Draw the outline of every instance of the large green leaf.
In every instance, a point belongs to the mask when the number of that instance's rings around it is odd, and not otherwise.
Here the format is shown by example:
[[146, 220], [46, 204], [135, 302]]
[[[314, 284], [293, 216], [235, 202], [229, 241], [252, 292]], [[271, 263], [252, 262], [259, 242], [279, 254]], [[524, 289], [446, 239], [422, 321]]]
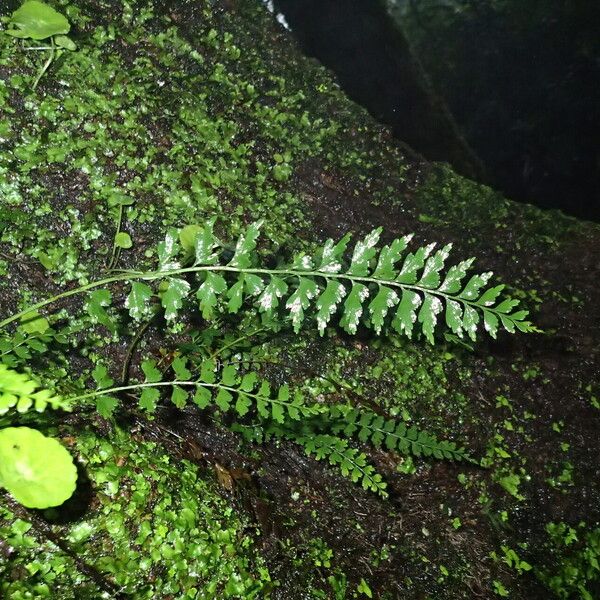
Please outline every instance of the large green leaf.
[[36, 0], [32, 0], [24, 3], [20, 8], [13, 12], [9, 20], [9, 25], [14, 27], [6, 30], [6, 34], [19, 38], [30, 38], [36, 40], [42, 40], [55, 35], [68, 33], [70, 29], [70, 25], [68, 21], [65, 17], [50, 6], [42, 2]]
[[77, 479], [77, 470], [70, 454], [56, 439], [46, 437], [39, 431], [25, 427], [11, 427], [0, 430], [0, 484], [7, 489], [16, 500], [26, 507], [42, 509], [62, 504], [74, 493]]

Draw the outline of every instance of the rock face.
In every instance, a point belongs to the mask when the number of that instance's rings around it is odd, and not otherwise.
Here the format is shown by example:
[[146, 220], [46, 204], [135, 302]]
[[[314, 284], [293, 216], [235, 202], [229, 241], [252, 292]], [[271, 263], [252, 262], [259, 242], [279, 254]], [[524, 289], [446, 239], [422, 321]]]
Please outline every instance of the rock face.
[[[362, 447], [389, 484], [387, 500], [369, 494], [288, 442], [239, 449], [239, 437], [193, 408], [160, 410], [152, 423], [131, 412], [115, 426], [88, 414], [58, 421], [60, 435], [82, 462], [82, 487], [72, 506], [51, 516], [27, 515], [12, 504], [1, 512], [0, 588], [7, 597], [98, 597], [119, 587], [125, 595], [141, 598], [271, 597], [285, 599], [353, 596], [355, 592], [382, 598], [494, 598], [508, 590], [514, 598], [547, 597], [546, 585], [562, 596], [584, 588], [592, 598], [597, 590], [592, 562], [599, 521], [599, 324], [600, 227], [511, 202], [440, 165], [423, 162], [341, 93], [324, 69], [304, 57], [263, 8], [255, 1], [123, 3], [79, 0], [63, 7], [79, 49], [56, 59], [34, 92], [30, 85], [43, 58], [0, 35], [0, 272], [0, 320], [34, 301], [104, 275], [106, 268], [148, 268], [153, 248], [167, 229], [218, 217], [218, 232], [230, 240], [249, 222], [264, 217], [268, 246], [286, 255], [350, 231], [358, 236], [384, 224], [386, 241], [412, 231], [418, 241], [453, 242], [457, 260], [476, 255], [478, 267], [511, 284], [545, 334], [505, 336], [474, 347], [383, 337], [283, 333], [259, 346], [266, 375], [300, 385], [317, 399], [346, 398], [461, 443], [483, 466], [410, 458]], [[125, 321], [115, 334], [86, 318], [81, 299], [53, 305], [49, 323], [60, 336], [2, 356], [67, 393], [92, 384], [88, 372], [100, 361], [116, 381], [130, 359], [132, 378], [143, 378], [139, 366], [144, 357], [166, 357], [189, 329], [168, 332], [160, 323], [151, 324], [131, 351], [138, 327]], [[115, 231], [130, 233], [132, 249], [113, 249]], [[123, 305], [123, 289], [111, 289], [115, 306]], [[221, 324], [235, 333], [236, 319]]]

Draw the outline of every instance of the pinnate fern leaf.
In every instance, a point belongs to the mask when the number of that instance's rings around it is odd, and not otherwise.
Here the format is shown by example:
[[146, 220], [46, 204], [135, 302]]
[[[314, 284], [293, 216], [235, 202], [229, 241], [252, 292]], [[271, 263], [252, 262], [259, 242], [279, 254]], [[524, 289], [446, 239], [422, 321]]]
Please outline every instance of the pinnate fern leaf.
[[356, 437], [363, 443], [370, 443], [377, 447], [382, 447], [405, 454], [411, 454], [417, 457], [429, 457], [459, 461], [468, 461], [472, 460], [463, 448], [457, 447], [455, 443], [444, 440], [439, 440], [433, 435], [413, 427], [407, 427], [405, 423], [391, 419], [387, 419], [370, 411], [360, 410], [356, 408], [344, 405], [337, 405], [329, 408], [329, 415], [331, 431], [349, 437]]
[[335, 436], [324, 434], [310, 436], [296, 436], [293, 440], [303, 446], [306, 453], [313, 456], [318, 460], [327, 459], [332, 466], [337, 466], [344, 477], [350, 478], [355, 483], [360, 483], [364, 489], [377, 493], [383, 497], [387, 497], [386, 484], [373, 466], [368, 463], [366, 455], [358, 450], [349, 446], [347, 441]]
[[27, 375], [11, 369], [0, 363], [0, 416], [8, 413], [10, 409], [14, 409], [19, 413], [25, 413], [33, 409], [38, 412], [44, 412], [48, 406], [54, 409], [71, 410], [69, 402], [45, 389], [37, 389], [41, 386]]
[[[464, 283], [474, 259], [469, 259], [445, 268], [451, 249], [449, 244], [435, 251], [435, 243], [407, 252], [413, 235], [407, 235], [379, 248], [378, 243], [383, 229], [376, 229], [355, 244], [348, 258], [349, 234], [337, 242], [329, 240], [313, 256], [299, 255], [289, 264], [270, 269], [261, 267], [256, 248], [261, 222], [251, 224], [238, 238], [233, 256], [225, 263], [210, 220], [205, 226], [186, 227], [185, 233], [186, 245], [190, 245], [190, 236], [196, 235], [193, 245], [195, 254], [192, 266], [164, 270], [171, 265], [177, 265], [186, 258], [174, 254], [177, 248], [175, 232], [169, 231], [159, 248], [159, 272], [144, 275], [143, 280], [162, 279], [168, 280], [168, 288], [161, 294], [167, 320], [175, 320], [187, 295], [194, 287], [204, 319], [212, 319], [222, 310], [236, 314], [245, 303], [254, 304], [266, 321], [288, 314], [295, 332], [299, 331], [308, 316], [314, 316], [319, 332], [323, 335], [335, 315], [339, 315], [339, 325], [350, 334], [356, 333], [361, 324], [379, 333], [392, 330], [412, 338], [417, 330], [433, 345], [437, 330], [443, 326], [459, 338], [467, 336], [474, 341], [481, 328], [495, 338], [500, 327], [511, 333], [517, 330], [524, 332], [538, 331], [527, 319], [527, 311], [517, 309], [519, 301], [501, 296], [504, 285], [486, 288], [492, 273], [474, 274]], [[146, 282], [134, 281], [126, 303], [131, 315], [138, 319], [147, 314], [152, 290]], [[189, 283], [186, 274], [198, 279], [197, 287]]]
[[[172, 363], [170, 367], [174, 375], [174, 379], [166, 379], [154, 360], [150, 359], [142, 361], [141, 367], [145, 377], [143, 382], [115, 388], [108, 387], [113, 383], [107, 376], [106, 369], [100, 365], [94, 370], [93, 375], [96, 385], [96, 391], [78, 396], [76, 400], [92, 397], [96, 397], [96, 404], [103, 416], [110, 416], [116, 407], [116, 403], [100, 399], [120, 391], [140, 391], [138, 403], [143, 410], [151, 413], [155, 411], [161, 395], [161, 389], [166, 388], [170, 389], [170, 398], [177, 408], [183, 408], [190, 399], [201, 409], [214, 406], [223, 412], [234, 411], [240, 418], [252, 411], [262, 419], [272, 420], [277, 423], [309, 417], [320, 411], [320, 407], [307, 405], [300, 391], [291, 392], [287, 384], [275, 389], [254, 372], [241, 374], [232, 364], [219, 369], [215, 359], [205, 359], [195, 373], [183, 357], [177, 357]], [[30, 382], [23, 395], [31, 396]], [[18, 399], [13, 400], [11, 395], [10, 406], [16, 403]]]

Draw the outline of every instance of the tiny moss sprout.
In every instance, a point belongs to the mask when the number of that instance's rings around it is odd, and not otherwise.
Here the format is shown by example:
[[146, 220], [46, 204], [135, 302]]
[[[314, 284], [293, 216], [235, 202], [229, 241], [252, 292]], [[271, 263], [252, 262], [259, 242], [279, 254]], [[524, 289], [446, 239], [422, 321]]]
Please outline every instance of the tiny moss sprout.
[[48, 57], [40, 68], [31, 88], [35, 90], [41, 78], [48, 69], [55, 58], [59, 56], [64, 50], [75, 51], [77, 45], [66, 35], [70, 29], [70, 24], [66, 18], [46, 3], [35, 0], [28, 0], [7, 19], [9, 27], [4, 33], [16, 38], [38, 41], [48, 40], [50, 45], [36, 46], [25, 46], [26, 51], [49, 51]]

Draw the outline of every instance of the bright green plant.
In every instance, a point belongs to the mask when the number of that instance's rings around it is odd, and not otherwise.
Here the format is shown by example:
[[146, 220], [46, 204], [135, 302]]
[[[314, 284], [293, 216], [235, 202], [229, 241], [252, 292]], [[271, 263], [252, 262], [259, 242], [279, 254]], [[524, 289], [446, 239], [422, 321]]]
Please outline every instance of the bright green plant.
[[0, 431], [0, 484], [19, 502], [26, 507], [41, 509], [60, 505], [70, 498], [76, 488], [77, 471], [70, 454], [57, 440], [45, 436], [37, 430], [26, 427], [8, 427]]
[[67, 18], [45, 3], [35, 0], [28, 0], [8, 18], [9, 29], [5, 30], [6, 34], [16, 38], [33, 40], [38, 41], [49, 40], [50, 46], [42, 46], [26, 47], [25, 49], [31, 51], [49, 51], [48, 58], [41, 67], [32, 85], [32, 89], [36, 88], [41, 78], [48, 69], [55, 58], [59, 56], [62, 51], [67, 50], [71, 51], [76, 50], [76, 44], [66, 35], [70, 30], [70, 25]]
[[[261, 267], [255, 251], [261, 223], [253, 223], [238, 238], [233, 256], [226, 260], [227, 252], [214, 234], [212, 220], [203, 226], [179, 231], [171, 229], [157, 248], [158, 269], [148, 271], [126, 271], [56, 295], [0, 322], [0, 328], [59, 299], [95, 290], [96, 295], [88, 299], [88, 310], [98, 320], [105, 318], [112, 296], [109, 290], [96, 290], [117, 282], [129, 282], [131, 287], [125, 303], [133, 320], [143, 320], [152, 314], [152, 298], [159, 297], [167, 322], [175, 321], [185, 301], [194, 295], [203, 317], [211, 321], [221, 309], [220, 301], [225, 300], [225, 311], [237, 314], [245, 302], [252, 302], [267, 326], [280, 319], [279, 309], [286, 309], [295, 332], [301, 329], [308, 310], [313, 310], [319, 332], [323, 335], [334, 314], [341, 313], [340, 326], [353, 335], [361, 324], [379, 333], [391, 329], [412, 338], [418, 329], [432, 345], [439, 315], [444, 312], [447, 329], [460, 337], [466, 335], [474, 341], [480, 324], [494, 338], [500, 325], [511, 334], [517, 329], [523, 332], [538, 331], [526, 318], [529, 312], [516, 309], [520, 301], [507, 297], [499, 300], [503, 285], [486, 288], [492, 272], [471, 276], [465, 286], [463, 282], [474, 259], [469, 259], [451, 267], [441, 276], [452, 245], [448, 245], [433, 253], [434, 244], [418, 248], [413, 252], [405, 253], [412, 236], [408, 235], [378, 249], [377, 245], [382, 229], [377, 229], [356, 243], [348, 264], [344, 265], [344, 257], [350, 238], [348, 234], [337, 242], [330, 240], [312, 256], [300, 254], [287, 264], [273, 268]], [[154, 290], [147, 282], [159, 282], [158, 290]], [[189, 231], [196, 231], [192, 244]]]
[[598, 581], [600, 577], [600, 528], [587, 528], [585, 523], [581, 521], [576, 528], [569, 526], [565, 523], [548, 523], [546, 528], [549, 538], [548, 550], [550, 555], [554, 555], [555, 559], [552, 569], [546, 570], [538, 570], [537, 575], [552, 591], [560, 599], [579, 598], [586, 600], [592, 600], [597, 597]]
[[[256, 249], [261, 223], [253, 223], [242, 232], [233, 248], [219, 241], [214, 232], [214, 219], [202, 225], [190, 225], [181, 230], [171, 229], [156, 249], [159, 264], [155, 270], [121, 272], [53, 296], [1, 321], [2, 328], [63, 298], [85, 293], [85, 307], [91, 319], [115, 332], [118, 312], [109, 309], [114, 301], [110, 286], [119, 283], [128, 285], [124, 304], [132, 320], [146, 322], [161, 313], [169, 325], [176, 326], [183, 311], [198, 309], [205, 320], [211, 322], [251, 305], [261, 315], [261, 331], [275, 330], [289, 322], [296, 333], [312, 317], [321, 336], [339, 313], [339, 326], [352, 335], [362, 326], [379, 333], [395, 332], [411, 337], [420, 335], [434, 344], [442, 313], [446, 327], [453, 335], [475, 340], [480, 326], [495, 338], [500, 326], [511, 333], [538, 331], [527, 319], [527, 311], [517, 309], [518, 300], [500, 297], [504, 285], [485, 288], [492, 274], [471, 275], [464, 285], [473, 258], [445, 269], [450, 244], [434, 252], [434, 243], [409, 252], [410, 234], [378, 249], [380, 227], [356, 243], [348, 256], [349, 234], [336, 243], [330, 239], [312, 255], [302, 254], [271, 268], [262, 266]], [[327, 460], [349, 478], [372, 491], [385, 495], [386, 484], [367, 460], [366, 455], [350, 445], [351, 438], [417, 457], [454, 460], [471, 460], [463, 448], [400, 422], [351, 405], [308, 402], [298, 390], [293, 391], [286, 385], [275, 389], [251, 368], [252, 357], [242, 366], [220, 362], [216, 354], [200, 356], [182, 353], [161, 369], [152, 359], [141, 362], [145, 380], [115, 385], [105, 366], [98, 364], [92, 374], [97, 388], [70, 399], [75, 406], [94, 404], [101, 416], [110, 417], [119, 405], [121, 393], [139, 393], [138, 408], [152, 414], [161, 399], [161, 390], [169, 390], [171, 402], [180, 409], [192, 400], [199, 409], [234, 415], [233, 429], [255, 443], [274, 436], [289, 439], [301, 445], [308, 454]], [[251, 335], [243, 330], [239, 338], [224, 345], [227, 349]]]
[[[0, 486], [5, 488], [17, 501], [29, 508], [45, 508], [62, 504], [73, 494], [76, 485], [77, 471], [70, 453], [56, 440], [45, 436], [37, 430], [26, 427], [7, 427], [0, 430]], [[69, 405], [64, 400], [44, 389], [36, 391], [39, 386], [26, 375], [14, 371], [0, 363], [0, 414], [6, 414], [13, 408], [19, 413], [24, 413], [33, 408], [42, 413], [49, 404], [53, 408], [69, 409]]]

